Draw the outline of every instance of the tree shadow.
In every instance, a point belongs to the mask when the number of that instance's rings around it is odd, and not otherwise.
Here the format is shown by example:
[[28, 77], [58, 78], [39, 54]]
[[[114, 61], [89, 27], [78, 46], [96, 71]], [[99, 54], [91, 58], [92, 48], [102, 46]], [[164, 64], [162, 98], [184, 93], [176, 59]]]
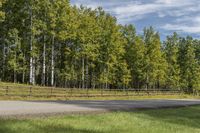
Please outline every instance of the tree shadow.
[[[97, 131], [90, 129], [81, 129], [75, 128], [69, 125], [60, 124], [56, 124], [56, 122], [55, 121], [52, 125], [51, 123], [45, 124], [47, 123], [43, 124], [39, 125], [40, 124], [36, 124], [33, 122], [28, 121], [24, 120], [18, 121], [20, 120], [0, 120], [0, 133], [104, 133], [102, 132]], [[27, 124], [28, 122], [28, 126]]]
[[[64, 124], [61, 122], [57, 123], [55, 119], [50, 120], [50, 122], [41, 121], [37, 119], [35, 120], [37, 121], [33, 121], [29, 119], [21, 120], [16, 120], [0, 120], [0, 133], [103, 133], [106, 131], [95, 131], [97, 130], [91, 128], [89, 129], [73, 127], [72, 125], [68, 124]], [[148, 120], [153, 123], [155, 121], [170, 124], [184, 126], [184, 127], [200, 129], [200, 107], [198, 106], [193, 106], [191, 107], [184, 108], [168, 109], [163, 109], [145, 110], [133, 112], [128, 112], [129, 115], [129, 113], [133, 116], [142, 117], [142, 119], [144, 119]]]
[[[33, 101], [31, 102], [42, 103], [48, 102], [47, 103], [66, 105], [73, 105], [78, 107], [82, 107], [100, 109], [104, 109], [110, 111], [123, 111], [121, 112], [128, 111], [137, 111], [131, 114], [133, 115], [138, 114], [145, 114], [141, 116], [146, 116], [145, 119], [148, 119], [153, 122], [154, 120], [169, 123], [175, 124], [187, 127], [196, 128], [200, 129], [200, 108], [199, 106], [195, 106], [184, 108], [176, 108], [190, 105], [195, 105], [195, 102], [191, 101], [187, 101], [165, 100], [144, 100], [142, 101]], [[48, 131], [48, 133], [55, 132], [69, 132], [76, 133], [80, 132], [99, 133], [99, 132], [91, 130], [79, 129], [77, 129], [69, 125], [64, 125], [66, 126], [60, 125], [50, 125], [42, 126], [34, 125], [34, 122], [32, 125], [36, 128], [34, 128], [30, 131], [27, 130], [28, 133], [32, 133], [31, 132], [35, 133], [37, 131], [34, 129], [39, 129], [44, 132]], [[4, 121], [0, 120], [0, 133], [18, 133], [8, 127], [8, 125], [15, 123], [11, 121]], [[159, 105], [161, 109], [155, 109]], [[166, 106], [164, 105], [170, 104], [170, 106]], [[172, 107], [176, 109], [168, 109]], [[138, 109], [143, 109], [139, 112]], [[92, 112], [88, 112], [89, 115]], [[73, 115], [73, 111], [72, 109], [72, 113]], [[183, 102], [182, 104], [180, 103]]]
[[[195, 99], [194, 101], [190, 101], [168, 100], [150, 100], [134, 101], [134, 102], [130, 100], [122, 101], [114, 101], [64, 101], [53, 101], [51, 102], [61, 104], [76, 105], [82, 107], [92, 108], [101, 109], [105, 109], [109, 111], [115, 111], [128, 112], [137, 111], [132, 114], [134, 115], [135, 113], [139, 114], [143, 114], [148, 116], [150, 116], [145, 119], [149, 119], [153, 121], [156, 120], [163, 122], [163, 121], [167, 123], [171, 123], [183, 126], [200, 129], [200, 109], [199, 102], [195, 103]], [[151, 105], [153, 102], [153, 106], [154, 105], [158, 104], [159, 106], [158, 107], [152, 106], [146, 106], [147, 104]]]
[[[49, 103], [65, 105], [71, 105], [79, 107], [95, 109], [100, 109], [108, 111], [133, 111], [140, 110], [155, 109], [159, 109], [184, 107], [189, 106], [200, 105], [200, 100], [192, 100], [194, 101], [186, 100], [182, 101], [178, 100], [166, 100], [153, 99], [149, 100], [105, 100], [107, 101], [99, 100], [92, 101], [90, 100], [84, 100], [66, 101], [32, 101], [30, 102], [43, 103]], [[72, 110], [73, 112], [73, 109]]]
[[193, 106], [191, 107], [187, 107], [172, 109], [161, 109], [141, 111], [138, 111], [135, 113], [140, 114], [144, 114], [148, 116], [146, 119], [149, 119], [153, 121], [156, 120], [163, 122], [169, 123], [171, 124], [175, 124], [187, 127], [195, 128], [200, 129], [200, 107], [198, 106]]

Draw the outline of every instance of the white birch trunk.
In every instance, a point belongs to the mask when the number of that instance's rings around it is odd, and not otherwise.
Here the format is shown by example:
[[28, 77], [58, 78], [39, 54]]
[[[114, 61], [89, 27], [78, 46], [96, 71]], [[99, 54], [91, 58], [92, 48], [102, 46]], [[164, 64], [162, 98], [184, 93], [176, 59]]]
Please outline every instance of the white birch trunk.
[[5, 49], [6, 51], [5, 44], [4, 42], [3, 47], [3, 67], [2, 74], [3, 72], [2, 78], [4, 81], [5, 77], [4, 78], [5, 75], [5, 66], [6, 54]]
[[45, 78], [46, 74], [46, 42], [45, 44], [46, 39], [44, 35], [44, 39], [43, 50], [43, 61], [42, 74], [42, 85], [46, 85], [45, 84], [46, 76]]
[[30, 57], [30, 67], [29, 80], [30, 84], [33, 84], [33, 59], [34, 58]]
[[89, 74], [88, 62], [88, 58], [86, 58], [86, 85], [85, 85], [87, 89], [88, 87]]
[[33, 59], [32, 55], [33, 49], [33, 44], [32, 39], [33, 41], [32, 36], [32, 11], [31, 7], [29, 7], [30, 9], [29, 8], [30, 20], [30, 65], [29, 63], [30, 67], [29, 80], [30, 84], [33, 84]]
[[82, 88], [85, 88], [85, 60], [82, 56]]
[[54, 35], [52, 39], [52, 43], [51, 56], [51, 86], [54, 86]]
[[33, 67], [32, 74], [32, 84], [35, 85], [35, 77], [36, 71], [35, 68], [36, 70], [35, 65], [36, 61], [35, 63], [35, 58], [33, 58], [33, 65], [32, 69]]
[[[14, 66], [14, 73], [13, 74], [14, 78], [13, 76], [14, 80], [14, 83], [18, 82], [17, 81], [16, 68]], [[14, 55], [15, 59], [15, 65], [17, 63], [16, 60], [16, 55], [17, 57], [16, 52], [15, 50], [15, 57]]]

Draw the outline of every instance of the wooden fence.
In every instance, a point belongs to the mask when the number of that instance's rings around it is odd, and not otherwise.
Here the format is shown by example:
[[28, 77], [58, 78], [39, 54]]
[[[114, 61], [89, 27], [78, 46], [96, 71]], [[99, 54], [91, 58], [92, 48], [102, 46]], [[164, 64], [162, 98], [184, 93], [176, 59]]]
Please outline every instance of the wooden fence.
[[0, 96], [15, 96], [28, 97], [26, 96], [35, 97], [106, 97], [113, 96], [111, 97], [122, 96], [136, 96], [155, 95], [177, 95], [185, 93], [180, 90], [175, 90], [167, 89], [163, 90], [153, 89], [149, 90], [139, 89], [86, 89], [66, 88], [61, 88], [47, 87], [27, 86], [0, 86]]

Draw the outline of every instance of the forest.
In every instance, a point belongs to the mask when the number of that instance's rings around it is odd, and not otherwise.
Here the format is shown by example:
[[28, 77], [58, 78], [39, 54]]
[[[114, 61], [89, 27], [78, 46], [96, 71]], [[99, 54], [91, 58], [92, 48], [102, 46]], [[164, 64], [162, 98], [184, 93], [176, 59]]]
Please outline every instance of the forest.
[[0, 81], [35, 85], [63, 87], [70, 88], [90, 88], [88, 89], [101, 88], [124, 89], [128, 88], [141, 89], [180, 89], [189, 92], [196, 90], [200, 90], [200, 40], [191, 38], [191, 36], [183, 37], [175, 33], [166, 37], [164, 41], [160, 39], [159, 33], [152, 27], [145, 27], [142, 34], [138, 34], [134, 25], [120, 25], [115, 17], [110, 14], [105, 12], [101, 7], [93, 9], [82, 6], [78, 7], [71, 5], [69, 0], [0, 0]]

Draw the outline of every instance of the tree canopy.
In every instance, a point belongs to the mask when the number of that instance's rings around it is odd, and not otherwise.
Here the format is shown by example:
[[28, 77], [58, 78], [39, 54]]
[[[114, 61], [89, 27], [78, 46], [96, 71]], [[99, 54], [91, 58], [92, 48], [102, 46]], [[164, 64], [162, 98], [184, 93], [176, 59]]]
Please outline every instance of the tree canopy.
[[34, 85], [54, 86], [74, 88], [117, 88], [124, 89], [128, 88], [143, 89], [181, 89], [190, 92], [200, 88], [200, 40], [189, 37], [181, 37], [176, 33], [169, 36], [162, 43], [159, 33], [152, 27], [145, 27], [143, 34], [137, 34], [136, 29], [133, 25], [121, 25], [117, 23], [117, 19], [106, 12], [100, 7], [94, 10], [83, 6], [78, 7], [70, 5], [70, 1], [66, 0], [0, 0], [0, 80], [8, 82], [28, 83]]

